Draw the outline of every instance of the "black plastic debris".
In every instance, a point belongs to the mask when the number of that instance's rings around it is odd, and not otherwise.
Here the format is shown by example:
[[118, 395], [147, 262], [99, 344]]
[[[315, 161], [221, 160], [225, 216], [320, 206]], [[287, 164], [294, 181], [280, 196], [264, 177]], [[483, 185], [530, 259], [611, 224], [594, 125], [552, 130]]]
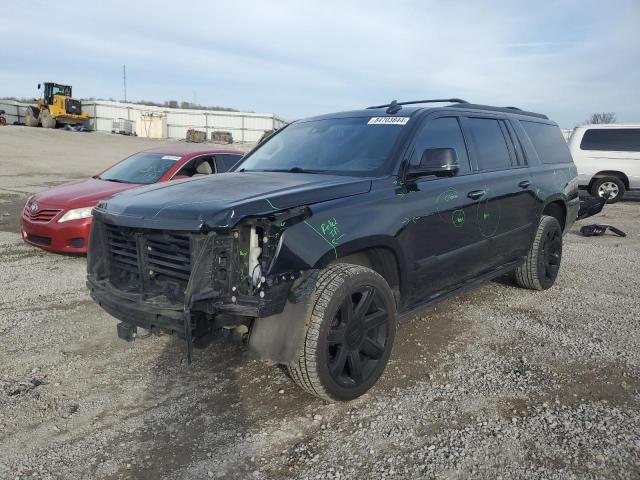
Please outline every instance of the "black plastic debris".
[[576, 220], [579, 220], [590, 217], [597, 214], [601, 212], [609, 197], [608, 193], [606, 196], [595, 198], [588, 198], [580, 202], [580, 206]]
[[613, 233], [621, 237], [626, 237], [626, 233], [610, 225], [602, 224], [592, 224], [581, 227], [580, 231], [583, 236], [600, 236], [605, 234], [609, 230]]

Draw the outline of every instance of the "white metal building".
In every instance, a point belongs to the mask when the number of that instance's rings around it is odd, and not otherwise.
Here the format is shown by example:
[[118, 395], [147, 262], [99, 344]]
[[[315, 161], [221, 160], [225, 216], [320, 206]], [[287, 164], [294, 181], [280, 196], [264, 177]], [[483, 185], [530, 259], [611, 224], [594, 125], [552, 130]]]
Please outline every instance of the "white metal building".
[[[111, 132], [113, 121], [120, 119], [130, 120], [135, 123], [144, 114], [165, 115], [167, 122], [167, 138], [185, 138], [187, 130], [191, 128], [207, 132], [207, 139], [213, 131], [226, 131], [232, 134], [235, 142], [255, 142], [260, 138], [264, 131], [282, 127], [286, 122], [274, 114], [242, 112], [168, 108], [109, 101], [87, 101], [82, 103], [82, 110], [89, 114], [91, 128], [100, 131]], [[30, 104], [0, 99], [0, 110], [5, 110], [5, 115], [8, 124], [24, 121], [24, 112]]]

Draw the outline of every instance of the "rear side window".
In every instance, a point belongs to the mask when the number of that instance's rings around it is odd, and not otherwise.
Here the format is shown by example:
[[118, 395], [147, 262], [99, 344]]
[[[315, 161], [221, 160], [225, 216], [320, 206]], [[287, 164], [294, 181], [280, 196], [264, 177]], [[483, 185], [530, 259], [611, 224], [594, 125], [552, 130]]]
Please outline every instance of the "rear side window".
[[217, 161], [218, 173], [226, 172], [240, 160], [242, 156], [235, 154], [216, 154], [215, 157]]
[[468, 173], [470, 169], [469, 159], [461, 129], [457, 119], [454, 117], [442, 117], [427, 122], [416, 136], [415, 147], [415, 157], [412, 163], [417, 165], [424, 150], [431, 148], [453, 148], [456, 152], [459, 164], [459, 173]]
[[477, 153], [479, 170], [498, 170], [512, 168], [512, 162], [508, 147], [499, 121], [494, 119], [476, 118], [467, 118], [466, 122]]
[[520, 121], [522, 126], [534, 147], [541, 161], [546, 164], [567, 163], [572, 163], [572, 158], [568, 146], [559, 128], [554, 125], [525, 121]]
[[640, 128], [621, 129], [607, 128], [605, 129], [588, 129], [585, 133], [580, 145], [581, 150], [618, 151], [640, 151]]

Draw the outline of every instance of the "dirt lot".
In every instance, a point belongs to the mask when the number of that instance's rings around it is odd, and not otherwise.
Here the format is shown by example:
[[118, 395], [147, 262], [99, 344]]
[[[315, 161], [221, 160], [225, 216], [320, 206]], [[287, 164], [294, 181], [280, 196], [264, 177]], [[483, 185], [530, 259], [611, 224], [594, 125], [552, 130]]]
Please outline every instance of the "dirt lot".
[[562, 270], [555, 288], [541, 293], [518, 289], [506, 281], [492, 282], [462, 297], [454, 298], [400, 326], [391, 363], [377, 388], [351, 404], [327, 405], [297, 390], [278, 368], [255, 359], [242, 345], [219, 341], [204, 350], [196, 350], [193, 366], [187, 367], [182, 343], [169, 337], [154, 337], [129, 344], [116, 338], [115, 321], [91, 302], [84, 285], [85, 258], [54, 255], [22, 244], [18, 233], [19, 212], [28, 194], [73, 178], [88, 176], [127, 154], [160, 142], [115, 136], [10, 127], [0, 128], [0, 363], [0, 478], [129, 479], [266, 478], [640, 478], [640, 202], [625, 202], [608, 207], [599, 219], [627, 231], [628, 237], [583, 238], [574, 229], [566, 235]]

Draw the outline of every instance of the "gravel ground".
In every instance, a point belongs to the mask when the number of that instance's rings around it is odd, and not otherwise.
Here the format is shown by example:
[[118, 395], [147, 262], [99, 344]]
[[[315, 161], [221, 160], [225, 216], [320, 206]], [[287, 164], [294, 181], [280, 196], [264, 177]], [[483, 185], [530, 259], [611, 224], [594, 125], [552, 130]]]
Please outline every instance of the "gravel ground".
[[[91, 174], [125, 154], [144, 148], [137, 138], [11, 128], [0, 129], [0, 282], [3, 286], [0, 308], [0, 477], [49, 479], [338, 478], [640, 478], [640, 239], [640, 203], [628, 201], [607, 207], [597, 221], [612, 223], [628, 233], [627, 238], [607, 237], [585, 238], [576, 234], [579, 225], [566, 235], [562, 270], [555, 287], [545, 292], [525, 291], [504, 280], [489, 283], [421, 314], [400, 326], [390, 364], [376, 389], [350, 404], [328, 405], [297, 390], [278, 368], [256, 359], [244, 346], [221, 340], [195, 353], [194, 365], [187, 367], [182, 343], [169, 337], [154, 337], [129, 344], [116, 338], [115, 321], [92, 303], [84, 286], [85, 258], [50, 254], [20, 243], [16, 220], [27, 193], [70, 178]], [[48, 159], [40, 152], [50, 144], [56, 154]], [[26, 173], [22, 155], [37, 167]]]

